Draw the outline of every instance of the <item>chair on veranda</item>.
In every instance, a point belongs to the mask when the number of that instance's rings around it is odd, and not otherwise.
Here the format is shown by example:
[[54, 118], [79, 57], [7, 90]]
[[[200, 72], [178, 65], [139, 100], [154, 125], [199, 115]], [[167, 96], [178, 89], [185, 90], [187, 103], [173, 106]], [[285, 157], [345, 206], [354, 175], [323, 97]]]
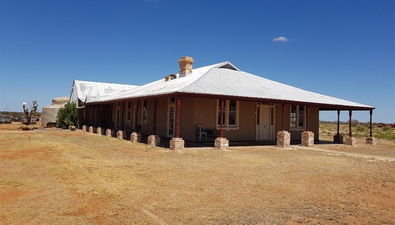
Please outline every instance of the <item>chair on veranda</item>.
[[206, 133], [205, 129], [203, 125], [197, 125], [197, 135], [199, 143], [201, 142], [202, 138], [205, 138], [206, 143], [207, 141], [207, 131]]

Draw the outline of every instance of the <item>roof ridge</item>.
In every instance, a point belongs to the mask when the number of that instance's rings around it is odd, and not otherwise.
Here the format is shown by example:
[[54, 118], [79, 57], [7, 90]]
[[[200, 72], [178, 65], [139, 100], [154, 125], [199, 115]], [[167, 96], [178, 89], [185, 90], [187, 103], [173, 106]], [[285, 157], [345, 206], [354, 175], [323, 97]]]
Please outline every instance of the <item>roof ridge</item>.
[[74, 80], [74, 82], [81, 82], [88, 83], [103, 84], [109, 84], [116, 85], [131, 86], [139, 86], [141, 85], [129, 84], [114, 83], [112, 82], [102, 82], [94, 81], [78, 80]]
[[[231, 63], [228, 61], [224, 61], [219, 63], [206, 66], [202, 67], [196, 68], [196, 70], [206, 67], [211, 67], [198, 78], [192, 82], [187, 85], [183, 87], [178, 91], [183, 92], [183, 89], [185, 89], [204, 78], [205, 78], [208, 73], [213, 69], [225, 69], [221, 67], [227, 64], [229, 64], [237, 70], [234, 71], [241, 71]], [[179, 79], [178, 77], [177, 79]]]

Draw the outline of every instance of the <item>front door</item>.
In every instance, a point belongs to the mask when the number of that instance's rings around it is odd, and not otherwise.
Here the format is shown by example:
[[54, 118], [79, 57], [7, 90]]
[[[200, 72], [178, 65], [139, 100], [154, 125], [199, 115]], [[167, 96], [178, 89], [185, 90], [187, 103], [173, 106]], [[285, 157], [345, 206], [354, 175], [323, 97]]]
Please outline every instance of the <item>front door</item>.
[[175, 129], [175, 105], [173, 104], [169, 104], [168, 109], [168, 113], [167, 130], [167, 137], [174, 137]]
[[257, 141], [270, 140], [274, 140], [273, 130], [274, 124], [272, 124], [273, 118], [273, 107], [270, 105], [266, 105], [262, 104], [257, 106], [257, 120], [256, 137]]

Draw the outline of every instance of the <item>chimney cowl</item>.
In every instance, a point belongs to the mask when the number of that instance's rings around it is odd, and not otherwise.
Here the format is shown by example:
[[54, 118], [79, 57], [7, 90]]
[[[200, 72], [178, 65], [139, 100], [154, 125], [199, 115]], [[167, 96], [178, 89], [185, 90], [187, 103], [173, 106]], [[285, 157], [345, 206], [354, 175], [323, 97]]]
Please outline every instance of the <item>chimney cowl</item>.
[[171, 80], [176, 79], [176, 75], [175, 74], [172, 74], [165, 76], [165, 81], [170, 81]]
[[192, 73], [192, 65], [194, 61], [192, 57], [186, 56], [182, 57], [181, 57], [178, 62], [179, 64], [179, 77], [182, 77], [187, 75], [191, 73]]

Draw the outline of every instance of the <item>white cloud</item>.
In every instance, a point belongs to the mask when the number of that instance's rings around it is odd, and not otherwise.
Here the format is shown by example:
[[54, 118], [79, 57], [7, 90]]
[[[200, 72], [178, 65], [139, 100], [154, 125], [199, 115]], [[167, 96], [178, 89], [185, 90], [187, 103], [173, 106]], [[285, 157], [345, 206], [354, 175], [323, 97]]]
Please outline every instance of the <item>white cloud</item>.
[[280, 42], [286, 42], [289, 40], [285, 37], [281, 36], [276, 38], [275, 38], [271, 41]]

